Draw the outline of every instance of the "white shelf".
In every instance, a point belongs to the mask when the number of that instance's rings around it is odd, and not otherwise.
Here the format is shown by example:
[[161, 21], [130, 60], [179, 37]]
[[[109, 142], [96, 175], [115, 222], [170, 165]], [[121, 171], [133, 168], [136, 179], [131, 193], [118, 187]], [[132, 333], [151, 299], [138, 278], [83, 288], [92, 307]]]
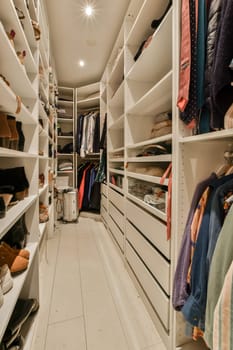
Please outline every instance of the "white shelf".
[[14, 0], [15, 5], [23, 11], [25, 18], [23, 21], [24, 29], [25, 32], [27, 37], [28, 42], [31, 48], [36, 48], [38, 45], [35, 39], [35, 37], [33, 27], [31, 21], [30, 15], [28, 10], [26, 4], [25, 0]]
[[46, 184], [42, 187], [44, 188], [39, 188], [39, 196], [41, 196], [48, 188], [48, 184]]
[[154, 0], [145, 0], [138, 14], [130, 31], [126, 40], [126, 45], [131, 45], [135, 46], [137, 45], [139, 46], [142, 42], [146, 38], [150, 35], [153, 30], [149, 25], [156, 17], [157, 19], [161, 17], [165, 10], [167, 5], [166, 1], [162, 0], [157, 0], [156, 4], [156, 8], [154, 8]]
[[44, 235], [46, 228], [48, 222], [44, 222], [46, 223], [40, 223], [39, 226], [39, 245]]
[[97, 97], [89, 98], [82, 100], [77, 101], [76, 106], [77, 104], [77, 107], [81, 108], [81, 109], [94, 107], [99, 105], [99, 102], [100, 98], [98, 95]]
[[123, 129], [124, 127], [124, 114], [122, 115], [115, 121], [111, 124], [109, 125], [108, 129]]
[[46, 47], [44, 40], [42, 36], [42, 34], [39, 41], [39, 47], [43, 64], [46, 69], [49, 67], [49, 49], [47, 48]]
[[[126, 172], [126, 176], [132, 178], [137, 179], [143, 181], [159, 184], [160, 184], [161, 178], [161, 177], [146, 175], [140, 174], [142, 173]], [[168, 186], [168, 179], [166, 179], [163, 184], [163, 185]]]
[[0, 146], [0, 157], [18, 158], [37, 158], [38, 155], [37, 154], [33, 154], [19, 151], [13, 150], [6, 148], [1, 148]]
[[40, 155], [38, 156], [39, 160], [44, 160], [45, 161], [49, 160], [49, 159], [48, 155], [42, 155], [44, 156]]
[[155, 144], [161, 142], [169, 141], [172, 140], [172, 134], [169, 134], [167, 135], [155, 138], [140, 142], [135, 144], [129, 145], [126, 146], [127, 149], [131, 149], [140, 148], [144, 146]]
[[129, 162], [148, 162], [171, 162], [172, 160], [172, 156], [171, 154], [167, 154], [167, 155], [148, 156], [142, 157], [128, 157], [126, 161]]
[[233, 137], [233, 129], [226, 129], [228, 130], [215, 131], [208, 133], [191, 136], [184, 137], [180, 137], [179, 139], [179, 143], [189, 143], [202, 142], [219, 140], [223, 139], [222, 140], [229, 138], [232, 139]]
[[13, 278], [13, 287], [9, 292], [4, 295], [4, 302], [0, 310], [0, 338], [1, 340], [3, 336], [13, 311], [16, 303], [18, 299], [23, 286], [27, 276], [29, 273], [38, 245], [38, 243], [29, 243], [26, 247], [26, 249], [30, 251], [30, 256], [28, 269], [14, 277]]
[[33, 57], [32, 54], [31, 50], [27, 41], [26, 37], [14, 6], [13, 1], [5, 1], [3, 6], [0, 7], [1, 13], [1, 19], [3, 22], [5, 28], [9, 31], [13, 28], [16, 33], [14, 40], [15, 47], [18, 49], [25, 50], [26, 52], [26, 56], [24, 60], [25, 67], [28, 73], [33, 73], [35, 76], [37, 73], [37, 67]]
[[32, 19], [33, 19], [38, 22], [38, 9], [35, 7], [34, 0], [29, 0], [29, 11]]
[[162, 79], [172, 68], [172, 7], [168, 12], [164, 19], [153, 35], [152, 40], [148, 47], [144, 50], [138, 59], [127, 74], [126, 79], [131, 80], [145, 82], [151, 82], [155, 83]]
[[42, 82], [40, 80], [39, 87], [39, 92], [41, 95], [42, 100], [46, 103], [48, 102], [48, 90], [47, 92]]
[[118, 83], [123, 79], [124, 69], [124, 50], [122, 49], [118, 56], [110, 74], [109, 79], [109, 84], [114, 84]]
[[124, 81], [122, 81], [122, 82], [109, 101], [109, 107], [123, 107], [124, 105]]
[[110, 183], [109, 182], [109, 187], [117, 191], [122, 194], [124, 194], [124, 190], [121, 188], [117, 186]]
[[[16, 112], [17, 106], [16, 96], [15, 94], [9, 86], [0, 78], [0, 106], [2, 111], [6, 111], [6, 112], [14, 114]], [[37, 124], [37, 120], [36, 119], [25, 106], [22, 102], [21, 107], [21, 111], [17, 115], [17, 121], [21, 121], [25, 124]]]
[[48, 132], [46, 132], [46, 131], [39, 123], [39, 137], [48, 137]]
[[41, 119], [44, 119], [48, 120], [48, 117], [44, 109], [41, 101], [39, 101], [39, 115]]
[[57, 121], [60, 123], [68, 123], [73, 124], [73, 119], [58, 118], [57, 117]]
[[0, 220], [1, 224], [0, 235], [0, 240], [4, 235], [14, 224], [33, 204], [36, 201], [37, 197], [36, 195], [33, 195], [22, 200], [17, 204], [8, 209], [5, 217], [1, 219]]
[[58, 102], [58, 106], [60, 106], [65, 107], [63, 106], [69, 107], [73, 107], [74, 102], [73, 101], [63, 100], [59, 99]]
[[63, 157], [72, 156], [73, 158], [74, 154], [75, 153], [57, 153], [57, 156], [60, 156], [62, 157], [65, 156]]
[[120, 170], [112, 168], [109, 168], [109, 172], [118, 174], [123, 175], [124, 175], [124, 170]]
[[57, 136], [58, 139], [73, 139], [73, 136]]
[[157, 111], [162, 112], [169, 110], [171, 110], [172, 102], [172, 71], [170, 71], [154, 86], [144, 95], [131, 107], [125, 112], [128, 114], [132, 114], [141, 115], [152, 114], [150, 113], [156, 114]]
[[76, 91], [77, 91], [77, 97], [83, 100], [84, 99], [93, 94], [99, 92], [100, 88], [100, 83], [98, 82], [90, 84], [84, 86], [78, 87]]
[[162, 211], [155, 208], [144, 202], [143, 200], [139, 199], [131, 194], [127, 193], [127, 198], [131, 200], [145, 209], [152, 214], [156, 216], [162, 220], [166, 222], [167, 221], [167, 217], [166, 213], [162, 212]]
[[1, 49], [0, 53], [1, 67], [1, 72], [9, 82], [11, 87], [15, 93], [19, 95], [23, 98], [36, 99], [37, 97], [36, 92], [32, 86], [31, 82], [26, 74], [25, 69], [21, 63], [20, 63], [18, 58], [12, 45], [9, 44], [9, 40], [6, 33], [2, 23], [0, 23], [0, 33]]
[[123, 151], [124, 151], [124, 147], [120, 147], [112, 150], [109, 150], [108, 153], [111, 154], [117, 153]]
[[109, 158], [109, 162], [124, 162], [124, 158]]

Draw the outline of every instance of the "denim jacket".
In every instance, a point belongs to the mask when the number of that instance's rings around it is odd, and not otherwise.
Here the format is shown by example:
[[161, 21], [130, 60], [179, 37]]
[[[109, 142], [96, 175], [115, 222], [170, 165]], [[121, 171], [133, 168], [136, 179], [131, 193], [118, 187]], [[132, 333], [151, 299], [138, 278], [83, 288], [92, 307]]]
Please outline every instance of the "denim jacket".
[[219, 179], [213, 180], [210, 185], [211, 191], [207, 203], [202, 222], [200, 228], [198, 237], [195, 249], [192, 263], [191, 278], [191, 293], [186, 302], [181, 310], [185, 318], [191, 325], [199, 327], [204, 330], [205, 313], [207, 293], [207, 284], [209, 271], [209, 267], [207, 261], [207, 257], [209, 246], [209, 229], [210, 223], [211, 209], [216, 192], [219, 187], [224, 184], [233, 179], [233, 174], [226, 176]]

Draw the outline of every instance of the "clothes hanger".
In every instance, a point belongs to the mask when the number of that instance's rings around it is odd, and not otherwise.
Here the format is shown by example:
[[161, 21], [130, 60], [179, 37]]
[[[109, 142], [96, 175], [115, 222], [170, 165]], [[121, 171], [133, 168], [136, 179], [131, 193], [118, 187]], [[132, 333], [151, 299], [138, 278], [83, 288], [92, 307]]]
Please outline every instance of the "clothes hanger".
[[215, 174], [219, 177], [226, 175], [228, 175], [233, 173], [233, 144], [231, 143], [229, 143], [227, 147], [227, 149], [224, 153], [224, 155], [225, 163], [219, 166], [215, 172]]

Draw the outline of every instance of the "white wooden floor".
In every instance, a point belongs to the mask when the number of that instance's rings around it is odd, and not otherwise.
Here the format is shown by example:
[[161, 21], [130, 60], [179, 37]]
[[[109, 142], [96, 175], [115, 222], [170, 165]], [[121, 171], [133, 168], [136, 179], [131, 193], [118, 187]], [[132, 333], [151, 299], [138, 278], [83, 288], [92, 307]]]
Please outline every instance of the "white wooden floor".
[[38, 314], [37, 329], [31, 349], [36, 350], [59, 350], [63, 349], [74, 350], [166, 350], [126, 270], [120, 257], [103, 224], [92, 219], [80, 217], [79, 223], [60, 225], [53, 238], [47, 241], [47, 260], [45, 254], [42, 259], [40, 269], [40, 308]]

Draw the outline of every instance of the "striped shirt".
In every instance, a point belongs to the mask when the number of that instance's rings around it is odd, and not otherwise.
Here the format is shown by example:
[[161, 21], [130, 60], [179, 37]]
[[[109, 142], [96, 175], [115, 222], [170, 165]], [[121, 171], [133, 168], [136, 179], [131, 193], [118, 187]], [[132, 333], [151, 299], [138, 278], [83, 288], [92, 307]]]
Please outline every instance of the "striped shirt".
[[233, 350], [233, 262], [232, 262], [228, 271], [225, 277], [223, 287], [214, 312], [213, 340], [213, 350]]

